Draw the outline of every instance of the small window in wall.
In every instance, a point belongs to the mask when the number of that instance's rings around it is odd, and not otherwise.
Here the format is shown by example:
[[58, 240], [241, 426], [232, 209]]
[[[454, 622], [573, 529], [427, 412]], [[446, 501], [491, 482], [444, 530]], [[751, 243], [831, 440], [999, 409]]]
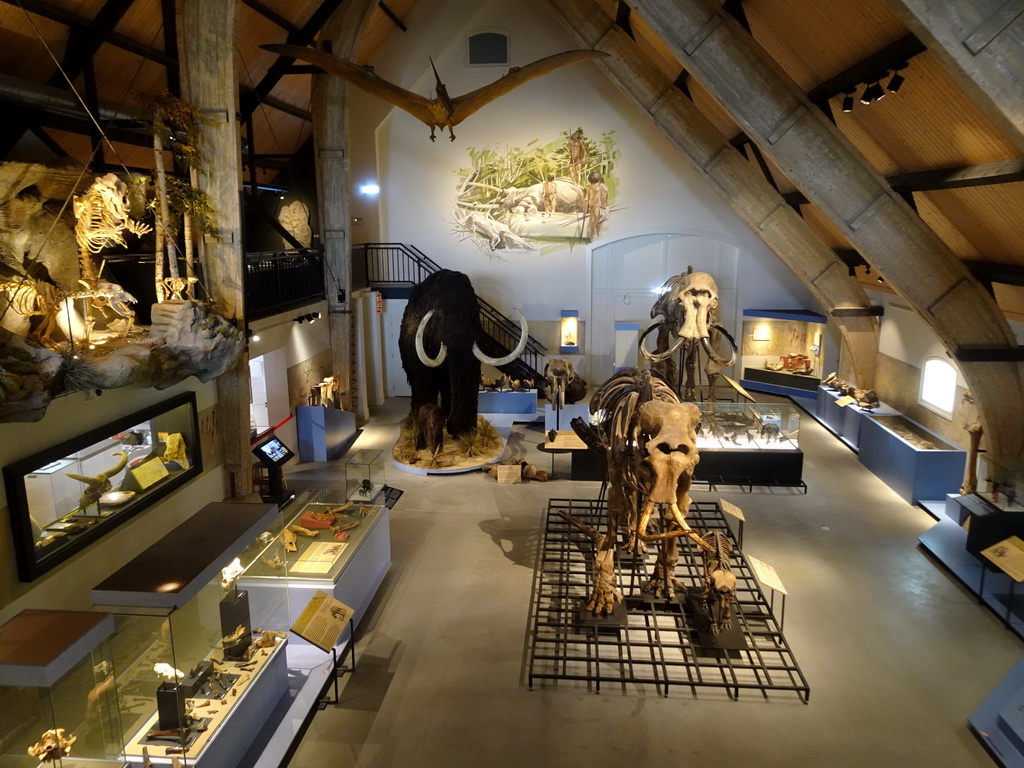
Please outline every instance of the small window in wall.
[[468, 41], [468, 61], [470, 65], [503, 65], [509, 63], [509, 48], [507, 35], [496, 32], [482, 32], [469, 36]]
[[931, 410], [951, 419], [955, 401], [957, 374], [956, 370], [951, 364], [940, 358], [928, 358], [925, 362], [922, 372], [919, 402]]

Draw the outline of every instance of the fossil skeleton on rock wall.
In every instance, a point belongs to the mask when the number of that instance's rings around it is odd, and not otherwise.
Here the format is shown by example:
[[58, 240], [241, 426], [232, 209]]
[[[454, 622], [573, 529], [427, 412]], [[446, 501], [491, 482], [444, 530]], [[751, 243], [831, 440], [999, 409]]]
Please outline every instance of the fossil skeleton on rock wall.
[[[649, 370], [626, 369], [617, 373], [596, 390], [589, 409], [599, 417], [597, 426], [588, 425], [581, 419], [572, 419], [573, 428], [589, 447], [606, 457], [608, 472], [608, 514], [606, 530], [602, 533], [568, 515], [562, 514], [568, 522], [587, 533], [595, 541], [594, 587], [585, 607], [596, 615], [612, 612], [616, 603], [623, 599], [616, 583], [614, 560], [617, 538], [621, 529], [626, 528], [626, 551], [638, 551], [648, 542], [657, 542], [659, 551], [653, 575], [643, 590], [672, 599], [679, 585], [673, 575], [678, 558], [678, 538], [687, 537], [703, 550], [709, 546], [684, 519], [691, 502], [688, 493], [698, 457], [696, 442], [700, 411], [695, 405], [681, 402], [665, 382]], [[661, 517], [658, 534], [647, 531], [656, 509]], [[638, 512], [638, 494], [645, 498]]]

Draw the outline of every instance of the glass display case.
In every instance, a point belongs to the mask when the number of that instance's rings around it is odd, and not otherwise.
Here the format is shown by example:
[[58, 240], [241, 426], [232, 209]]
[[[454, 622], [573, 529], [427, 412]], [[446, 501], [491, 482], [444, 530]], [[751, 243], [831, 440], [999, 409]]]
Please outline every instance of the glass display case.
[[[115, 631], [110, 640], [125, 758], [140, 765], [146, 752], [153, 761], [166, 763], [169, 756], [180, 755], [186, 765], [203, 758], [209, 766], [237, 764], [238, 737], [220, 738], [220, 733], [257, 732], [272, 706], [287, 689], [287, 670], [283, 651], [290, 622], [287, 588], [252, 595], [240, 585], [247, 570], [265, 562], [280, 562], [279, 577], [287, 587], [287, 570], [278, 533], [284, 525], [275, 505], [218, 503], [209, 505], [92, 590], [93, 600], [114, 617]], [[196, 541], [195, 531], [203, 531], [204, 541]]]
[[122, 766], [123, 736], [116, 689], [113, 645], [114, 619], [107, 613], [30, 610], [20, 613], [0, 628], [0, 768], [30, 767], [45, 763], [61, 766], [79, 765]]
[[362, 542], [385, 516], [381, 512], [384, 507], [346, 498], [346, 494], [339, 489], [317, 489], [303, 492], [289, 508], [289, 515], [280, 528], [273, 528], [260, 535], [261, 540], [272, 540], [281, 547], [275, 550], [274, 559], [262, 556], [253, 560], [241, 580], [242, 586], [255, 593], [260, 585], [270, 581], [276, 581], [286, 573], [291, 581], [298, 579], [317, 581], [333, 584]]
[[804, 310], [745, 310], [741, 354], [742, 378], [746, 386], [747, 382], [814, 392], [821, 381], [824, 349], [826, 317]]
[[702, 415], [697, 443], [698, 451], [716, 449], [747, 450], [793, 450], [799, 448], [800, 409], [792, 403], [756, 403], [704, 402], [697, 403]]
[[976, 494], [991, 504], [1004, 511], [1024, 512], [1024, 499], [1020, 496], [1024, 487], [1024, 473], [1019, 468], [1015, 469], [1008, 464], [997, 462], [986, 456], [982, 458], [979, 470], [978, 488]]
[[384, 487], [384, 461], [382, 452], [373, 450], [360, 450], [353, 453], [351, 457], [346, 461], [346, 482], [348, 493], [348, 499], [366, 502], [372, 501]]
[[34, 580], [202, 471], [195, 394], [190, 392], [131, 415], [3, 468], [20, 580]]

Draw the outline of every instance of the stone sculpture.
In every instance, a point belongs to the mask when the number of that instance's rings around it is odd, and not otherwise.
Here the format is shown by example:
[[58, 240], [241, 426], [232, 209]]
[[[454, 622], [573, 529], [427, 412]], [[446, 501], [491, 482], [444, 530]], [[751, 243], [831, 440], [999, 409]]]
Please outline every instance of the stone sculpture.
[[481, 362], [497, 367], [510, 363], [521, 354], [528, 340], [528, 326], [521, 312], [514, 310], [522, 327], [521, 337], [517, 345], [509, 354], [495, 358], [482, 353], [478, 343], [484, 339], [479, 314], [479, 302], [468, 277], [463, 273], [442, 269], [426, 278], [412, 290], [403, 316], [399, 338], [399, 347], [402, 363], [412, 390], [411, 411], [414, 419], [422, 405], [439, 403], [449, 435], [456, 437], [471, 433], [477, 426], [477, 398]]
[[[672, 599], [679, 585], [673, 575], [678, 558], [678, 538], [689, 537], [703, 550], [708, 546], [684, 519], [691, 502], [688, 494], [694, 469], [699, 460], [696, 443], [700, 412], [694, 404], [680, 402], [668, 385], [649, 370], [626, 369], [615, 374], [595, 392], [590, 405], [591, 414], [604, 414], [597, 426], [588, 425], [581, 419], [572, 419], [572, 427], [588, 446], [606, 457], [608, 472], [608, 513], [606, 530], [602, 533], [568, 515], [562, 515], [570, 523], [591, 536], [595, 543], [594, 586], [585, 608], [596, 615], [611, 613], [623, 597], [616, 583], [614, 561], [618, 532], [624, 526], [627, 530], [626, 551], [641, 550], [646, 542], [657, 542], [659, 550], [654, 573], [643, 590]], [[661, 518], [658, 533], [648, 533], [648, 526], [657, 507]], [[637, 510], [637, 494], [644, 494], [643, 509]]]
[[[670, 278], [664, 285], [661, 294], [651, 309], [651, 318], [662, 317], [659, 321], [645, 330], [640, 339], [640, 349], [644, 358], [652, 362], [656, 370], [660, 370], [669, 382], [677, 382], [680, 375], [672, 358], [677, 353], [682, 355], [685, 381], [676, 384], [675, 390], [683, 401], [693, 401], [697, 399], [696, 367], [699, 350], [703, 349], [708, 357], [704, 370], [708, 381], [707, 400], [714, 401], [715, 382], [722, 370], [734, 362], [737, 350], [733, 338], [718, 323], [719, 294], [717, 285], [710, 273], [694, 272], [691, 265], [687, 272]], [[718, 354], [716, 348], [723, 335], [733, 349], [727, 359]], [[645, 344], [647, 337], [656, 330], [657, 334], [655, 351], [649, 351]]]

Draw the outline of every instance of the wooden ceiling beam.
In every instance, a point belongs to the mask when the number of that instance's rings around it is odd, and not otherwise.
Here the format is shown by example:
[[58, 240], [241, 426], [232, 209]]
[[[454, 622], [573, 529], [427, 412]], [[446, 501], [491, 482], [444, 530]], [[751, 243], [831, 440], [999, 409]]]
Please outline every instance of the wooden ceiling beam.
[[377, 5], [392, 22], [398, 28], [403, 32], [407, 32], [408, 28], [398, 16], [393, 11], [388, 5], [381, 0]]
[[[247, 120], [266, 96], [268, 96], [283, 76], [287, 74], [294, 61], [291, 57], [279, 56], [250, 94], [242, 100], [240, 112], [242, 121]], [[330, 17], [341, 5], [344, 0], [323, 0], [307, 21], [298, 31], [287, 34], [286, 44], [305, 46], [310, 44]]]
[[[293, 116], [308, 122], [312, 120], [311, 112], [271, 96], [266, 96], [261, 99], [261, 103], [267, 107]], [[246, 87], [241, 87], [240, 90], [243, 96], [254, 97], [254, 91]]]
[[[1024, 181], [1024, 158], [990, 163], [896, 174], [885, 179], [893, 189], [902, 195], [919, 192], [946, 190], [1020, 182]], [[810, 202], [800, 190], [784, 194], [785, 201], [792, 206], [804, 205]]]
[[[0, 0], [3, 3], [20, 7], [32, 13], [72, 28], [98, 35], [102, 33], [95, 30], [93, 21], [73, 13], [45, 0]], [[122, 34], [108, 30], [103, 37], [104, 42], [165, 66], [177, 66], [177, 56], [169, 54], [134, 40]]]
[[57, 87], [70, 87], [71, 83], [82, 73], [101, 46], [132, 5], [135, 0], [107, 0], [90, 23], [88, 29], [81, 27], [70, 27], [64, 55], [59, 68], [50, 77], [46, 84]]
[[300, 28], [295, 24], [258, 0], [241, 0], [241, 3], [257, 13], [277, 26], [283, 29], [289, 34], [296, 34], [300, 32]]

